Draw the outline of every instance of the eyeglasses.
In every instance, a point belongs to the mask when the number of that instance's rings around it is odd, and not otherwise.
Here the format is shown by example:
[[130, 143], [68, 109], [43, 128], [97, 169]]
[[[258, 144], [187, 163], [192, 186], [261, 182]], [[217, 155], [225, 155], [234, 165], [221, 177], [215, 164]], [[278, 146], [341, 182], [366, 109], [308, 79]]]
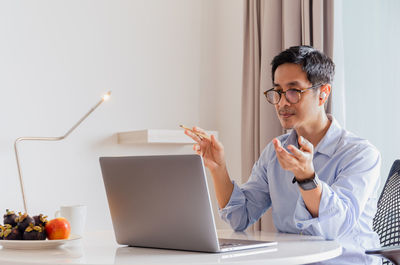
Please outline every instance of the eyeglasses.
[[275, 87], [268, 90], [264, 92], [264, 94], [268, 102], [275, 105], [279, 103], [281, 99], [282, 94], [284, 94], [287, 101], [292, 104], [295, 104], [299, 102], [301, 98], [301, 94], [305, 92], [310, 89], [316, 88], [322, 86], [322, 84], [318, 84], [311, 87], [300, 90], [301, 89], [288, 89], [287, 91], [277, 90], [276, 91]]

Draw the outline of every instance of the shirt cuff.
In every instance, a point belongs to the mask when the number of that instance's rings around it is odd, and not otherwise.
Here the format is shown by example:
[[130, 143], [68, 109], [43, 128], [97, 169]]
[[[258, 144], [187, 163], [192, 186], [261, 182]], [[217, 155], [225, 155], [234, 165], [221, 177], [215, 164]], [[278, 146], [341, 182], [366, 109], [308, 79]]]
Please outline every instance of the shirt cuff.
[[305, 230], [311, 226], [313, 230], [315, 235], [322, 235], [324, 234], [322, 230], [321, 223], [335, 215], [339, 213], [339, 210], [332, 201], [334, 198], [334, 193], [325, 182], [319, 181], [322, 191], [320, 203], [319, 208], [319, 212], [318, 217], [314, 218], [309, 212], [300, 193], [295, 210], [294, 220], [296, 227], [300, 230]]
[[220, 216], [223, 220], [228, 221], [230, 213], [231, 213], [236, 209], [243, 206], [245, 202], [245, 197], [242, 191], [235, 181], [231, 181], [234, 186], [230, 199], [226, 206], [222, 209], [218, 208], [218, 211]]
[[297, 229], [302, 230], [306, 229], [312, 225], [312, 224], [316, 224], [318, 222], [318, 218], [313, 218], [306, 207], [306, 206], [302, 197], [300, 193], [299, 196], [295, 210], [294, 217], [294, 221], [297, 228]]

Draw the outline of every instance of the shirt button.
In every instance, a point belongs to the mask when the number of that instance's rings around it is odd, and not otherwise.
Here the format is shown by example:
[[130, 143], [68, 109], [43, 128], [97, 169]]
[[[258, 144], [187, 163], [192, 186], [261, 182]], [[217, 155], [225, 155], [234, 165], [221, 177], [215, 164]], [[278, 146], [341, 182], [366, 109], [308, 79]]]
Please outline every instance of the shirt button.
[[297, 226], [300, 230], [303, 226], [303, 224], [299, 223], [297, 223]]

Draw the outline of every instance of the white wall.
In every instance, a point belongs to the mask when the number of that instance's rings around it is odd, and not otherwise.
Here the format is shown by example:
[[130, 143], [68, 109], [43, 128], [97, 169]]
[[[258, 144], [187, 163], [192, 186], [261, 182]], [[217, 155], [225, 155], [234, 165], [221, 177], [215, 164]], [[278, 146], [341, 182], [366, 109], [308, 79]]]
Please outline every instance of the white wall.
[[[117, 1], [94, 0], [74, 1], [10, 1], [0, 0], [0, 86], [3, 99], [0, 108], [2, 127], [0, 134], [0, 178], [3, 184], [0, 202], [0, 211], [9, 208], [22, 212], [23, 208], [13, 147], [14, 140], [21, 136], [58, 136], [63, 134], [85, 113], [93, 106], [108, 89], [112, 90], [112, 99], [102, 105], [68, 138], [61, 142], [21, 142], [20, 154], [30, 214], [42, 212], [51, 216], [58, 206], [68, 204], [88, 204], [87, 230], [110, 227], [111, 223], [98, 161], [98, 156], [180, 153], [192, 153], [191, 146], [171, 145], [118, 145], [115, 132], [148, 128], [176, 129], [178, 124], [199, 125], [208, 129], [218, 130], [225, 145], [229, 165], [233, 176], [239, 180], [240, 164], [240, 103], [242, 47], [242, 1], [187, 1], [183, 0]], [[218, 227], [225, 227], [218, 219]]]
[[[243, 24], [244, 4], [242, 0], [218, 0], [207, 6], [205, 21], [205, 29], [215, 29], [207, 34], [214, 34], [206, 46], [207, 50], [211, 52], [210, 54], [214, 59], [212, 68], [208, 57], [204, 57], [204, 65], [203, 69], [208, 72], [211, 77], [203, 81], [200, 91], [200, 124], [206, 128], [217, 128], [219, 132], [219, 136], [224, 146], [227, 164], [231, 179], [235, 180], [237, 183], [241, 183], [241, 106], [242, 84], [243, 40]], [[215, 218], [219, 228], [229, 228], [229, 226], [218, 218]], [[213, 189], [212, 191], [214, 202], [216, 201]]]

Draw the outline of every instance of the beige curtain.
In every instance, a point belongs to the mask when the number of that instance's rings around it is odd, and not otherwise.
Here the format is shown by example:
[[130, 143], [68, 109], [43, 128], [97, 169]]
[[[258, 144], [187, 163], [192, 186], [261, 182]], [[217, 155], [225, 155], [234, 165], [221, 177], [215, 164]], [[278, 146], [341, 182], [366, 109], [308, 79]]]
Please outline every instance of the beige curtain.
[[[332, 58], [333, 48], [333, 0], [245, 0], [244, 17], [244, 50], [243, 73], [242, 108], [242, 182], [247, 181], [254, 163], [258, 158], [264, 147], [275, 137], [282, 134], [282, 128], [275, 113], [274, 107], [265, 100], [262, 92], [270, 88], [272, 84], [270, 63], [275, 55], [284, 49], [297, 45], [310, 45], [322, 51]], [[251, 228], [256, 230], [275, 231], [271, 216], [271, 209]], [[329, 113], [330, 111], [331, 101], [326, 104]]]

